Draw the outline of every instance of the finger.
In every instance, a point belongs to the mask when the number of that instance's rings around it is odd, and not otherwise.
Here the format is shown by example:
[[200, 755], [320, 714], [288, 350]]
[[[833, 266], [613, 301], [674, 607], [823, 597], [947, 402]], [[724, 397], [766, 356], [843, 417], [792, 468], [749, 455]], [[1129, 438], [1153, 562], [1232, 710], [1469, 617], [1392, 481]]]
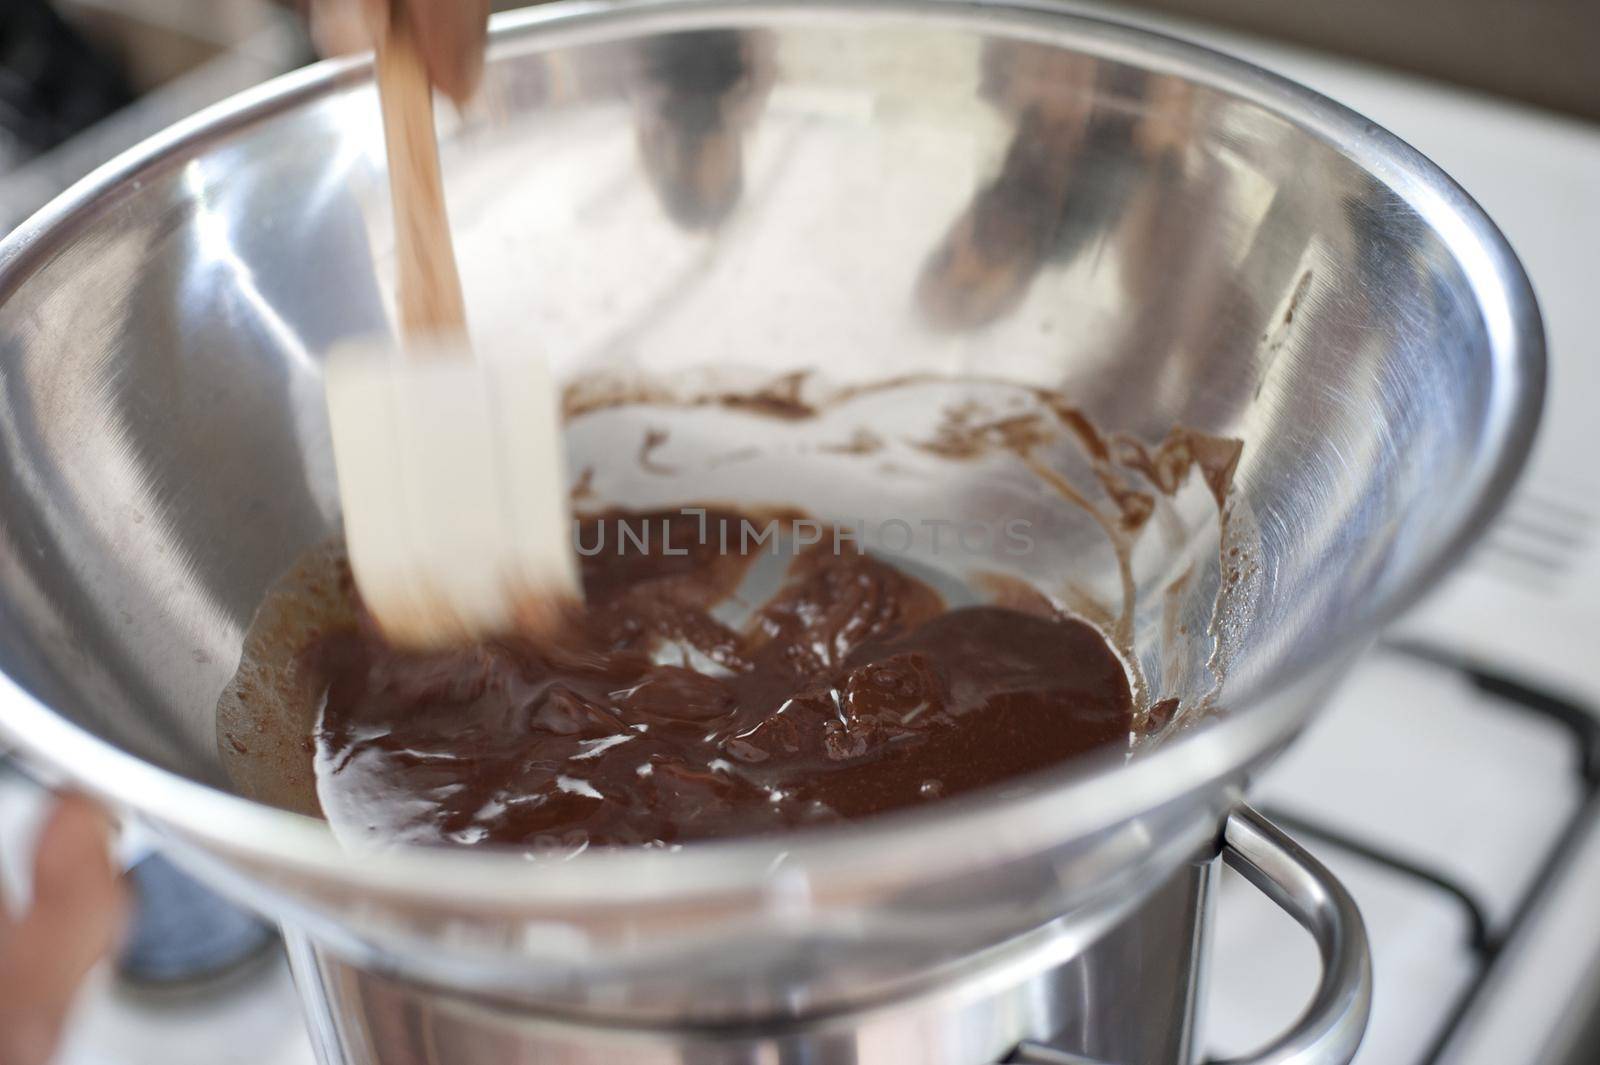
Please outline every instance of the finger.
[[327, 56], [341, 55], [370, 50], [387, 25], [389, 14], [389, 0], [313, 0], [310, 11], [310, 29], [313, 42], [320, 54]]
[[36, 850], [31, 907], [10, 932], [0, 953], [0, 1032], [6, 1033], [0, 1049], [21, 1065], [43, 1065], [52, 1051], [77, 988], [96, 962], [112, 948], [123, 920], [123, 899], [109, 851], [109, 822], [96, 805], [80, 797], [67, 797], [60, 802], [43, 827]]
[[431, 82], [458, 104], [465, 103], [476, 89], [482, 75], [486, 47], [490, 0], [398, 0], [406, 5]]

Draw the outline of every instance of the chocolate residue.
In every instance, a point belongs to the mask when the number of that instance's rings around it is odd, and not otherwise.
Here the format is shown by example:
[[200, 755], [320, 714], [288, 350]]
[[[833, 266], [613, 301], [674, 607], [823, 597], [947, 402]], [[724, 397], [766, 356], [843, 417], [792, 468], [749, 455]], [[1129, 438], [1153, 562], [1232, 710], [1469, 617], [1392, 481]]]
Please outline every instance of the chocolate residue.
[[858, 427], [848, 440], [840, 444], [824, 445], [819, 449], [825, 453], [845, 455], [864, 456], [873, 455], [884, 450], [886, 444], [882, 437], [868, 428]]
[[933, 438], [917, 445], [923, 451], [946, 458], [959, 459], [975, 458], [999, 448], [1022, 455], [1053, 440], [1055, 435], [1040, 415], [1035, 412], [1009, 415], [972, 422], [974, 413], [968, 406], [945, 411], [946, 416]]
[[[1127, 749], [1134, 706], [1124, 666], [1093, 627], [1071, 618], [992, 605], [948, 610], [931, 587], [870, 556], [813, 551], [795, 558], [781, 587], [738, 628], [713, 614], [739, 584], [749, 560], [697, 541], [698, 516], [613, 512], [584, 519], [592, 542], [602, 522], [629, 529], [626, 549], [582, 558], [588, 612], [556, 647], [512, 638], [444, 654], [405, 654], [388, 647], [366, 621], [322, 634], [302, 653], [301, 669], [322, 679], [323, 712], [317, 728], [317, 782], [323, 810], [345, 833], [416, 842], [498, 843], [516, 846], [659, 845], [859, 818], [972, 791], [1094, 751]], [[739, 517], [712, 511], [710, 522]]]
[[637, 457], [637, 462], [640, 467], [651, 472], [666, 475], [674, 473], [674, 469], [654, 461], [653, 453], [669, 441], [669, 434], [664, 430], [652, 428], [647, 431], [641, 443]]
[[[1078, 442], [1111, 496], [1124, 495], [1125, 483], [1115, 477], [1116, 464], [1142, 472], [1163, 494], [1174, 495], [1193, 465], [1198, 465], [1219, 507], [1224, 506], [1243, 450], [1243, 441], [1175, 426], [1154, 452], [1138, 440], [1120, 435], [1109, 441], [1085, 414], [1057, 392], [1004, 380], [977, 376], [960, 379], [965, 383], [1017, 388], [1040, 404]], [[915, 374], [836, 390], [830, 395], [807, 398], [804, 391], [811, 374], [796, 370], [750, 391], [683, 395], [663, 386], [594, 378], [566, 389], [562, 411], [568, 420], [602, 410], [634, 405], [686, 408], [714, 405], [792, 421], [815, 416], [826, 406], [917, 384], [955, 383], [949, 378]], [[973, 459], [999, 448], [1023, 454], [1056, 438], [1036, 412], [989, 417], [977, 403], [946, 407], [932, 439], [915, 442], [925, 452], [953, 459]], [[1123, 510], [1119, 520], [1133, 531], [1143, 524], [1144, 499]], [[856, 439], [869, 441], [860, 453], [874, 453], [881, 445], [881, 436], [862, 426]], [[855, 453], [849, 445], [826, 447], [831, 452]]]
[[664, 385], [592, 375], [572, 383], [563, 391], [562, 414], [567, 421], [598, 411], [625, 406], [655, 406], [685, 408], [713, 406], [786, 420], [798, 420], [817, 416], [818, 407], [803, 397], [810, 371], [795, 371], [775, 378], [753, 389], [703, 392], [687, 396]]
[[816, 416], [817, 409], [801, 397], [809, 371], [798, 371], [779, 377], [767, 385], [749, 393], [725, 393], [712, 397], [712, 401], [724, 407], [785, 419], [801, 419]]
[[357, 623], [354, 583], [342, 544], [322, 544], [301, 558], [264, 602], [245, 638], [239, 669], [219, 701], [217, 712], [218, 751], [235, 786], [251, 798], [299, 813], [320, 816], [312, 766], [313, 734], [323, 681], [305, 669], [299, 652], [327, 632], [346, 629]]
[[1098, 463], [1110, 462], [1111, 454], [1103, 436], [1088, 418], [1080, 410], [1066, 402], [1065, 398], [1052, 393], [1038, 393], [1039, 397], [1055, 415], [1060, 422], [1072, 432], [1091, 459]]
[[594, 494], [593, 484], [595, 477], [595, 467], [592, 465], [584, 467], [577, 480], [569, 490], [569, 500], [575, 503], [592, 498]]
[[1253, 395], [1258, 399], [1270, 376], [1273, 368], [1288, 343], [1300, 305], [1310, 291], [1313, 274], [1312, 269], [1306, 269], [1297, 280], [1283, 313], [1272, 327], [1262, 334], [1261, 341], [1263, 354]]
[[1097, 470], [1101, 483], [1117, 510], [1121, 529], [1127, 534], [1137, 534], [1153, 515], [1156, 504], [1155, 497], [1151, 493], [1132, 488], [1125, 479], [1112, 469]]
[[[1128, 664], [1137, 701], [1142, 704], [1150, 698], [1134, 639], [1137, 586], [1132, 560], [1135, 545], [1160, 510], [1162, 497], [1174, 497], [1197, 468], [1218, 508], [1224, 530], [1232, 483], [1243, 451], [1242, 441], [1179, 427], [1154, 449], [1127, 436], [1108, 436], [1064, 396], [1052, 390], [999, 378], [916, 374], [829, 390], [807, 373], [797, 371], [742, 394], [742, 400], [720, 389], [678, 392], [653, 384], [594, 381], [569, 391], [566, 409], [570, 417], [610, 407], [638, 405], [687, 409], [712, 405], [793, 419], [823, 414], [862, 398], [917, 386], [1003, 389], [1011, 395], [996, 406], [969, 399], [929, 410], [938, 420], [927, 436], [899, 441], [926, 454], [956, 462], [982, 459], [997, 452], [1011, 453], [1051, 493], [1088, 515], [1101, 529], [1115, 554], [1121, 601], [1108, 607], [1069, 577], [1053, 593], [1080, 615], [1101, 625]], [[1064, 474], [1059, 455], [1046, 450], [1069, 438], [1087, 461], [1094, 481]], [[1208, 693], [1193, 702], [1198, 709], [1209, 705], [1220, 687], [1220, 673]], [[890, 457], [879, 461], [878, 472], [892, 475], [903, 468]], [[856, 427], [881, 440], [877, 424]], [[1219, 600], [1216, 608], [1236, 612], [1236, 603]], [[1134, 477], [1145, 479], [1154, 492], [1135, 484]]]
[[1175, 698], [1166, 698], [1153, 703], [1146, 712], [1145, 728], [1147, 733], [1151, 735], [1159, 734], [1171, 725], [1179, 708], [1179, 700]]
[[1116, 439], [1118, 461], [1125, 466], [1138, 470], [1160, 490], [1169, 495], [1175, 493], [1193, 468], [1198, 467], [1219, 509], [1225, 505], [1243, 450], [1243, 442], [1237, 439], [1213, 436], [1184, 428], [1174, 428], [1154, 453], [1138, 441], [1124, 436]]

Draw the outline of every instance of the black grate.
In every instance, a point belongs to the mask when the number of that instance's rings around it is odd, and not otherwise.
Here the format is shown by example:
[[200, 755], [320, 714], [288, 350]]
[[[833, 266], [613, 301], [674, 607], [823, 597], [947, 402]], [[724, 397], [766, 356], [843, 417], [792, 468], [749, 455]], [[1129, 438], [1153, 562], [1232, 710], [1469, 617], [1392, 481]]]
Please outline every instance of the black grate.
[[1485, 908], [1473, 892], [1448, 875], [1301, 815], [1265, 807], [1261, 811], [1292, 834], [1320, 841], [1449, 895], [1465, 912], [1469, 925], [1469, 945], [1478, 962], [1475, 975], [1453, 1004], [1418, 1065], [1435, 1065], [1461, 1022], [1479, 999], [1502, 952], [1523, 926], [1533, 908], [1560, 867], [1563, 858], [1584, 828], [1600, 795], [1600, 718], [1594, 709], [1573, 698], [1547, 691], [1468, 657], [1429, 644], [1407, 641], [1384, 643], [1385, 650], [1458, 673], [1495, 705], [1511, 712], [1531, 714], [1559, 724], [1571, 737], [1574, 756], [1572, 772], [1582, 784], [1582, 797], [1541, 860], [1536, 873], [1524, 889], [1507, 920], [1496, 928], [1487, 918]]

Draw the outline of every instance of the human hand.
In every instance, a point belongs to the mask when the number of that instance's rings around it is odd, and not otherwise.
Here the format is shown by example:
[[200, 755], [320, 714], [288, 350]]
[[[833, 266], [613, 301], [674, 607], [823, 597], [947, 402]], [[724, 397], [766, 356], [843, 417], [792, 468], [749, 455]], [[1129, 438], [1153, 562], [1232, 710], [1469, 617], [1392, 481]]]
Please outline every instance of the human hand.
[[45, 1065], [53, 1055], [77, 989], [95, 963], [113, 947], [123, 922], [124, 900], [108, 845], [109, 826], [103, 811], [81, 795], [63, 798], [42, 827], [36, 847], [30, 908], [25, 914], [11, 915], [0, 898], [0, 1065]]
[[397, 15], [409, 19], [432, 84], [458, 103], [466, 102], [478, 85], [483, 68], [490, 0], [310, 0], [311, 31], [316, 45], [327, 56], [371, 49], [383, 37], [391, 19]]

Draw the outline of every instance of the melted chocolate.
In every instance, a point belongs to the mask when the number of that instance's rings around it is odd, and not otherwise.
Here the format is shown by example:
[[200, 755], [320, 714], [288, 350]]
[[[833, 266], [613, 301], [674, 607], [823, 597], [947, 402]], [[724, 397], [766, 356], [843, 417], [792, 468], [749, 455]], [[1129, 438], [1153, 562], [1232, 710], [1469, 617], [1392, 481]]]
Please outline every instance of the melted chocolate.
[[647, 551], [615, 536], [582, 563], [588, 608], [559, 647], [510, 638], [443, 655], [404, 653], [388, 648], [368, 622], [326, 633], [306, 648], [301, 661], [326, 688], [316, 737], [318, 791], [325, 814], [344, 829], [415, 842], [498, 843], [518, 846], [659, 845], [865, 817], [991, 785], [1098, 748], [1127, 744], [1133, 709], [1126, 671], [1096, 630], [1074, 619], [994, 605], [948, 610], [932, 588], [873, 557], [814, 552], [793, 560], [784, 584], [738, 628], [719, 620], [714, 608], [734, 593], [748, 561], [696, 543], [697, 517], [610, 513], [587, 520], [578, 542], [594, 545], [601, 529], [655, 532]]

